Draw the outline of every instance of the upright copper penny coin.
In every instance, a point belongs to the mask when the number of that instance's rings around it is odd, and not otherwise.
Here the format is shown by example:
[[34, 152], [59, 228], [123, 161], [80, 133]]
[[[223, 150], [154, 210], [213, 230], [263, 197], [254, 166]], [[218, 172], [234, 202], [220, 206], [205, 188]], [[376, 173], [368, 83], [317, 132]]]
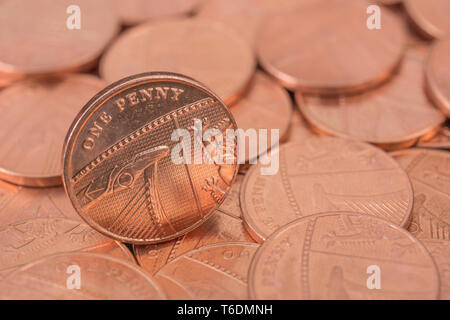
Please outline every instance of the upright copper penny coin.
[[[166, 299], [165, 295], [152, 279], [139, 268], [118, 259], [99, 254], [83, 253], [71, 253], [50, 256], [31, 263], [19, 269], [0, 282], [0, 295], [2, 299], [53, 300], [93, 299], [98, 300], [139, 299]], [[70, 288], [68, 278], [68, 270], [75, 270], [78, 266], [82, 276], [79, 289]], [[78, 284], [74, 281], [73, 285]]]
[[255, 66], [255, 60], [251, 49], [238, 34], [219, 24], [191, 19], [172, 19], [143, 25], [127, 31], [115, 41], [100, 62], [100, 73], [109, 83], [140, 72], [159, 71], [165, 71], [181, 73], [191, 77], [203, 83], [219, 96], [228, 105], [233, 103], [244, 91], [253, 73]]
[[[251, 298], [262, 299], [395, 299], [437, 299], [439, 292], [439, 278], [435, 263], [423, 245], [405, 230], [385, 220], [368, 215], [339, 212], [337, 213], [325, 213], [299, 219], [276, 231], [260, 248], [255, 255], [249, 273], [249, 290]], [[381, 288], [374, 290], [369, 288], [368, 272], [375, 272], [381, 272], [382, 282]]]
[[367, 26], [367, 16], [366, 12], [369, 2], [357, 0], [320, 0], [310, 2], [276, 15], [271, 16], [263, 23], [259, 32], [257, 49], [259, 60], [263, 68], [281, 82], [287, 88], [323, 94], [332, 94], [356, 91], [375, 85], [388, 78], [400, 63], [404, 53], [405, 37], [404, 29], [399, 18], [386, 9], [381, 8], [381, 14], [383, 18], [383, 28], [370, 30]]
[[93, 1], [83, 0], [62, 0], [58, 1], [48, 0], [18, 0], [14, 1], [5, 1], [0, 4], [0, 63], [0, 70], [9, 74], [18, 75], [28, 75], [54, 73], [66, 71], [83, 70], [92, 67], [106, 46], [118, 31], [119, 25], [112, 8], [106, 0]]
[[426, 72], [425, 70], [427, 90], [434, 103], [450, 118], [450, 36], [444, 40], [439, 41], [434, 45], [426, 64]]
[[411, 216], [411, 223], [407, 229], [419, 239], [426, 239], [447, 240], [450, 248], [450, 152], [419, 149], [407, 149], [409, 150], [398, 151], [391, 154], [396, 161], [405, 169], [411, 181], [414, 194], [414, 203]]
[[332, 97], [306, 96], [297, 90], [296, 95], [297, 105], [309, 123], [319, 132], [376, 144], [385, 149], [395, 149], [413, 145], [423, 136], [434, 130], [438, 129], [445, 119], [441, 112], [434, 107], [428, 99], [423, 89], [423, 65], [425, 57], [424, 52], [417, 50], [409, 50], [399, 74], [389, 82], [373, 90], [357, 95]]
[[112, 4], [119, 19], [124, 25], [132, 25], [144, 22], [151, 19], [164, 18], [171, 16], [177, 16], [187, 14], [193, 12], [202, 1], [203, 0], [174, 0], [170, 1], [160, 0], [131, 0], [125, 1], [117, 0], [113, 0]]
[[433, 258], [436, 263], [439, 272], [440, 282], [440, 293], [439, 298], [442, 300], [450, 300], [450, 249], [449, 242], [444, 240], [429, 240], [421, 239], [421, 241], [425, 246]]
[[214, 156], [220, 152], [214, 143], [209, 143], [202, 139], [209, 129], [215, 129], [216, 135], [225, 135], [228, 129], [236, 129], [234, 118], [220, 99], [208, 89], [193, 79], [173, 73], [145, 73], [123, 79], [107, 87], [88, 102], [70, 127], [64, 150], [64, 186], [75, 208], [82, 218], [95, 229], [114, 239], [137, 244], [150, 244], [174, 239], [198, 227], [214, 213], [227, 196], [238, 169], [236, 158], [236, 143], [229, 147], [224, 141], [222, 162]]
[[440, 38], [450, 34], [450, 21], [448, 18], [448, 14], [450, 11], [450, 2], [446, 0], [435, 0], [431, 1], [427, 0], [404, 0], [403, 2], [406, 10], [414, 26], [425, 36], [429, 38]]
[[412, 206], [413, 196], [411, 185], [407, 175], [397, 162], [381, 150], [368, 144], [330, 137], [313, 137], [302, 142], [290, 143], [281, 146], [279, 150], [279, 171], [273, 175], [261, 175], [261, 164], [257, 164], [249, 170], [241, 188], [241, 204], [244, 222], [250, 233], [256, 240], [262, 242], [272, 233], [281, 227], [298, 218], [322, 212], [337, 211], [361, 212], [385, 219], [396, 225], [407, 226]]
[[2, 143], [0, 150], [0, 178], [16, 184], [31, 186], [55, 186], [61, 184], [61, 154], [64, 142], [64, 138], [71, 123], [84, 104], [95, 94], [105, 86], [104, 82], [95, 76], [84, 74], [73, 74], [62, 77], [58, 77], [35, 80], [29, 80], [17, 83], [12, 86], [0, 91], [0, 111], [2, 115], [2, 124], [0, 128], [0, 136]]
[[[255, 141], [246, 140], [245, 147], [245, 155], [242, 155], [242, 161], [254, 163], [260, 155], [264, 154], [274, 146], [278, 144], [280, 139], [284, 138], [288, 132], [292, 110], [292, 105], [291, 100], [286, 90], [281, 87], [262, 72], [257, 72], [252, 81], [246, 94], [230, 109], [236, 121], [238, 128], [247, 132], [248, 130], [255, 131], [256, 148], [252, 148], [255, 146]], [[272, 135], [274, 130], [278, 130], [276, 136]]]
[[241, 299], [248, 299], [248, 289], [247, 280], [248, 270], [254, 254], [259, 246], [253, 243], [239, 242], [231, 242], [207, 246], [190, 251], [177, 258], [160, 270], [155, 276], [155, 280], [165, 291], [169, 299], [199, 299], [203, 300], [216, 299], [232, 300]]

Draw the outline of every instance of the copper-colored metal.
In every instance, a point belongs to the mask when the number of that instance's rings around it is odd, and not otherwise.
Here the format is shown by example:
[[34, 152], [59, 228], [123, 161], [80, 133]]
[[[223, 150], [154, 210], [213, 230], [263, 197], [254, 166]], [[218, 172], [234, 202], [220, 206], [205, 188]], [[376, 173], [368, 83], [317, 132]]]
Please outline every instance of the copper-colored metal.
[[425, 70], [427, 91], [430, 97], [437, 106], [450, 118], [450, 37], [443, 40], [439, 41], [434, 45], [426, 64], [426, 72]]
[[384, 5], [389, 5], [389, 6], [393, 5], [397, 5], [402, 3], [403, 0], [376, 0], [379, 2]]
[[418, 147], [429, 148], [446, 149], [450, 149], [450, 120], [447, 120], [446, 124], [439, 129], [436, 135], [429, 139], [419, 141], [417, 145]]
[[195, 10], [202, 0], [173, 0], [169, 1], [159, 0], [129, 0], [125, 1], [117, 0], [113, 0], [112, 3], [116, 13], [122, 23], [126, 25], [133, 25], [153, 19], [165, 18], [171, 16], [179, 16], [191, 13]]
[[[254, 257], [249, 273], [249, 290], [251, 298], [262, 299], [424, 299], [437, 299], [439, 292], [439, 279], [436, 267], [430, 255], [422, 244], [405, 230], [385, 220], [368, 215], [338, 212], [315, 215], [296, 220], [275, 232], [258, 250]], [[375, 271], [368, 267], [378, 267], [381, 286], [378, 290], [368, 288], [370, 277]]]
[[[202, 123], [202, 131], [213, 127], [223, 134], [229, 129], [236, 129], [236, 124], [230, 112], [217, 96], [193, 79], [172, 73], [146, 73], [123, 79], [106, 88], [87, 103], [70, 128], [64, 150], [64, 186], [75, 208], [82, 218], [95, 229], [116, 240], [138, 244], [158, 243], [176, 238], [198, 227], [214, 213], [227, 196], [238, 169], [236, 161], [236, 146], [224, 146], [223, 153], [229, 164], [222, 164], [210, 157], [211, 162], [207, 163], [200, 157], [201, 164], [192, 163], [204, 152], [194, 145], [202, 145], [214, 153], [214, 145], [197, 140], [200, 128], [194, 127], [195, 123]], [[171, 141], [175, 129], [185, 129], [191, 140], [190, 155], [183, 155], [193, 164], [187, 164], [185, 160], [175, 165], [172, 153], [174, 147], [180, 145], [180, 141]]]
[[52, 186], [61, 185], [61, 154], [65, 136], [73, 119], [90, 97], [106, 86], [104, 82], [95, 76], [84, 74], [74, 74], [68, 76], [25, 81], [17, 83], [12, 86], [0, 91], [0, 110], [2, 122], [0, 129], [0, 135], [2, 143], [0, 150], [0, 178], [16, 184], [31, 186]]
[[225, 200], [220, 206], [218, 210], [219, 211], [231, 216], [238, 218], [241, 218], [241, 214], [240, 201], [239, 197], [240, 195], [240, 188], [242, 183], [244, 179], [244, 175], [240, 174], [238, 174], [234, 182], [229, 195]]
[[450, 11], [450, 2], [446, 0], [404, 0], [403, 2], [406, 10], [413, 24], [422, 35], [428, 38], [441, 38], [449, 34], [450, 34], [450, 21], [448, 18], [448, 14]]
[[239, 128], [245, 131], [250, 130], [256, 130], [257, 143], [260, 141], [260, 129], [268, 129], [263, 133], [267, 138], [266, 145], [258, 143], [255, 151], [251, 145], [255, 141], [245, 141], [245, 158], [246, 162], [251, 162], [257, 159], [261, 155], [266, 153], [269, 149], [280, 142], [277, 140], [272, 141], [271, 136], [271, 129], [279, 129], [279, 139], [281, 139], [287, 135], [289, 127], [292, 110], [292, 104], [289, 96], [285, 89], [281, 87], [262, 72], [257, 72], [254, 77], [247, 92], [230, 110], [234, 117]]
[[134, 251], [139, 265], [145, 269], [149, 274], [153, 275], [165, 265], [169, 263], [179, 256], [191, 250], [199, 248], [207, 245], [225, 242], [243, 241], [250, 242], [254, 242], [245, 229], [242, 220], [218, 211], [212, 218], [198, 228], [175, 240], [159, 244], [149, 245], [134, 245]]
[[230, 242], [227, 243], [211, 245], [190, 251], [177, 258], [160, 270], [155, 276], [155, 280], [165, 291], [169, 299], [224, 299], [229, 300], [244, 299], [248, 299], [247, 275], [250, 264], [254, 254], [259, 246], [257, 244], [244, 242]]
[[440, 282], [440, 293], [439, 298], [442, 300], [450, 300], [450, 255], [449, 242], [441, 240], [429, 240], [421, 239], [421, 241], [427, 249], [433, 258], [437, 266], [439, 272]]
[[381, 150], [368, 144], [330, 137], [314, 137], [301, 142], [285, 144], [279, 148], [279, 171], [274, 175], [260, 175], [260, 163], [250, 169], [241, 187], [241, 206], [245, 225], [255, 240], [262, 242], [273, 232], [290, 222], [301, 217], [328, 211], [344, 211], [359, 212], [380, 217], [400, 226], [407, 226], [413, 201], [412, 189], [407, 174], [391, 157]]
[[[106, 0], [93, 1], [85, 0], [79, 0], [75, 2], [70, 0], [36, 0], [32, 1], [25, 0], [5, 1], [0, 4], [0, 54], [0, 71], [17, 76], [54, 73], [78, 70], [85, 70], [92, 67], [106, 46], [118, 31], [119, 25], [112, 8]], [[69, 29], [67, 24], [72, 25], [77, 11], [67, 11], [77, 4], [80, 10], [80, 29]]]
[[112, 256], [128, 262], [134, 262], [134, 259], [128, 249], [123, 245], [98, 233], [87, 225], [79, 221], [62, 218], [33, 218], [35, 219], [17, 220], [13, 223], [0, 226], [0, 276], [1, 278], [25, 264], [40, 258], [58, 253], [67, 252], [80, 251], [100, 253]]
[[394, 158], [406, 171], [412, 183], [414, 195], [414, 203], [411, 216], [411, 223], [407, 229], [419, 239], [426, 239], [447, 240], [450, 248], [450, 152], [419, 149], [410, 149], [408, 150], [398, 151], [391, 154]]
[[423, 67], [424, 55], [422, 51], [416, 50], [409, 50], [399, 74], [389, 82], [378, 88], [359, 95], [332, 97], [304, 96], [300, 91], [296, 92], [297, 104], [305, 117], [317, 131], [337, 136], [373, 143], [385, 149], [392, 149], [403, 148], [415, 144], [421, 137], [438, 128], [445, 121], [445, 117], [428, 100], [423, 89]]
[[136, 27], [125, 32], [110, 48], [100, 62], [100, 75], [109, 82], [112, 82], [133, 74], [151, 71], [165, 71], [181, 73], [191, 77], [203, 83], [219, 96], [228, 105], [232, 104], [244, 91], [253, 73], [255, 66], [255, 59], [249, 46], [234, 32], [219, 24], [191, 19], [170, 19]]
[[[99, 254], [85, 253], [69, 253], [50, 256], [31, 263], [19, 269], [0, 282], [0, 295], [2, 299], [27, 299], [32, 300], [37, 299], [41, 300], [94, 299], [107, 299], [111, 300], [124, 299], [166, 299], [165, 295], [152, 279], [139, 268], [118, 259]], [[74, 271], [68, 272], [70, 266], [78, 266], [80, 273], [80, 289], [68, 288], [67, 284], [71, 283], [69, 278]]]
[[315, 136], [315, 134], [311, 129], [298, 110], [296, 108], [292, 114], [291, 121], [289, 129], [288, 138], [287, 140], [290, 142], [301, 142], [308, 138]]
[[384, 8], [380, 8], [383, 19], [383, 25], [381, 29], [370, 30], [367, 25], [368, 16], [366, 12], [369, 3], [358, 0], [319, 0], [310, 1], [284, 13], [272, 16], [265, 21], [260, 29], [257, 48], [260, 63], [264, 69], [275, 77], [285, 86], [291, 89], [300, 89], [304, 91], [325, 94], [332, 94], [357, 91], [373, 86], [387, 79], [400, 64], [404, 52], [405, 36], [404, 29], [399, 18]]

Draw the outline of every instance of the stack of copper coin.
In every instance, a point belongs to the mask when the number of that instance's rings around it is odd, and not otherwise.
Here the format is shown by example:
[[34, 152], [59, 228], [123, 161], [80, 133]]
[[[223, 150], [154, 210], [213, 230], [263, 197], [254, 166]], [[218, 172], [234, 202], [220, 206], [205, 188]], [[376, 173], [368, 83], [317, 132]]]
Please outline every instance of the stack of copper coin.
[[[278, 0], [130, 0], [126, 1], [50, 0], [0, 0], [0, 137], [0, 299], [450, 299], [450, 29], [449, 0]], [[217, 147], [216, 140], [203, 139], [209, 128], [224, 138], [229, 130], [251, 133], [243, 143]], [[219, 162], [216, 156], [223, 153], [231, 161]], [[271, 164], [277, 169], [269, 174], [263, 172]]]

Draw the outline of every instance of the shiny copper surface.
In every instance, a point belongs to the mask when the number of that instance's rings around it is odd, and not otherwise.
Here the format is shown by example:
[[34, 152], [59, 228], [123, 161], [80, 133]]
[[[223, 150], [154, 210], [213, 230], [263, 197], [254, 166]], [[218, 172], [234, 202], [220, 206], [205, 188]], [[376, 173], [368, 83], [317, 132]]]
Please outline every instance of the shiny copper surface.
[[432, 38], [440, 38], [450, 34], [450, 21], [448, 18], [448, 12], [450, 12], [450, 2], [445, 0], [404, 0], [403, 2], [406, 10], [413, 24], [425, 37]]

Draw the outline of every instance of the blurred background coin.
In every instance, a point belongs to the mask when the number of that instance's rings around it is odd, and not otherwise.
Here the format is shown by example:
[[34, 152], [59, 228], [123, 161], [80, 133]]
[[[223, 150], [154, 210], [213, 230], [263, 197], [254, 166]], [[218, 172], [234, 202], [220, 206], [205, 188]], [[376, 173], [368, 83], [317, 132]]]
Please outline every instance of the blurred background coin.
[[450, 2], [446, 0], [404, 0], [403, 3], [412, 23], [422, 35], [428, 38], [441, 38], [450, 34], [450, 20], [447, 15], [450, 11]]

